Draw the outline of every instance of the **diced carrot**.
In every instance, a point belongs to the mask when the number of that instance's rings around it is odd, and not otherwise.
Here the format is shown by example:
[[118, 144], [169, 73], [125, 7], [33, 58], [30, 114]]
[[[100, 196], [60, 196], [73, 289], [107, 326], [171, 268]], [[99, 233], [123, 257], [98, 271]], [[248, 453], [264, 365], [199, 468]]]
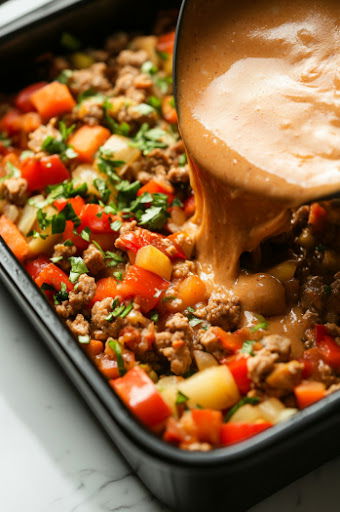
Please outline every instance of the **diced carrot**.
[[69, 112], [72, 110], [76, 103], [69, 90], [66, 85], [56, 81], [54, 81], [39, 89], [30, 96], [30, 100], [44, 121], [48, 120], [52, 117]]
[[322, 382], [306, 380], [299, 385], [294, 388], [294, 393], [300, 409], [302, 409], [320, 400], [326, 396], [326, 391], [325, 386]]
[[174, 104], [174, 98], [172, 95], [168, 95], [163, 98], [162, 103], [162, 113], [164, 118], [168, 123], [172, 124], [176, 124], [178, 121], [177, 113]]
[[41, 119], [39, 114], [35, 112], [29, 112], [27, 113], [22, 115], [21, 120], [21, 128], [23, 132], [28, 133], [29, 133], [37, 129], [41, 124]]
[[234, 332], [228, 332], [217, 326], [215, 326], [210, 329], [220, 341], [224, 349], [229, 351], [233, 353], [242, 348], [243, 342], [248, 338], [247, 332], [240, 329]]
[[47, 85], [47, 82], [37, 82], [26, 87], [20, 91], [15, 99], [15, 104], [18, 109], [25, 113], [30, 112], [35, 109], [31, 101], [31, 97], [33, 93], [34, 93], [38, 90]]
[[322, 207], [319, 203], [313, 203], [310, 208], [308, 222], [312, 227], [315, 231], [323, 231], [327, 222], [327, 220], [328, 214], [326, 209]]
[[195, 212], [195, 199], [194, 195], [191, 195], [185, 200], [184, 205], [184, 212], [187, 217], [188, 217], [192, 216]]
[[76, 131], [69, 139], [69, 143], [74, 149], [78, 155], [79, 160], [83, 162], [92, 162], [95, 154], [98, 149], [111, 135], [110, 131], [106, 128], [100, 125], [94, 126], [84, 125]]
[[150, 180], [150, 181], [140, 188], [137, 193], [137, 196], [141, 196], [145, 193], [155, 194], [153, 193], [160, 193], [164, 194], [168, 196], [168, 203], [170, 204], [172, 203], [175, 196], [174, 195], [174, 190], [172, 186], [161, 183], [155, 180]]
[[104, 348], [103, 342], [95, 339], [91, 339], [89, 343], [86, 343], [82, 344], [82, 346], [87, 355], [91, 358], [93, 358], [102, 352], [103, 352]]
[[104, 353], [101, 354], [99, 354], [95, 357], [94, 361], [97, 367], [102, 374], [106, 379], [117, 379], [119, 376], [118, 362], [110, 357]]
[[29, 251], [29, 247], [25, 237], [22, 234], [14, 223], [3, 214], [0, 218], [0, 234], [6, 243], [17, 258], [22, 262], [27, 256]]

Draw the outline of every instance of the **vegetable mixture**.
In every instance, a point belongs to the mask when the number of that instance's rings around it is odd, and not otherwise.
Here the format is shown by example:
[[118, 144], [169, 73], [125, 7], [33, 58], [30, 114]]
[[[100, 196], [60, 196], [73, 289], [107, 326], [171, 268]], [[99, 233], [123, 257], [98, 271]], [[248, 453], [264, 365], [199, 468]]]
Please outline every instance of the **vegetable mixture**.
[[81, 43], [69, 34], [62, 34], [65, 56], [44, 55], [40, 59], [49, 69], [48, 80], [32, 84], [1, 103], [0, 136], [0, 234], [71, 331], [80, 345], [112, 388], [140, 422], [166, 441], [182, 449], [205, 451], [242, 441], [292, 416], [340, 387], [339, 269], [340, 202], [336, 200], [304, 206], [292, 212], [290, 231], [263, 243], [256, 253], [242, 257], [243, 272], [270, 278], [280, 292], [277, 297], [292, 328], [281, 329], [278, 301], [267, 301], [265, 317], [255, 311], [246, 311], [231, 291], [216, 288], [210, 292], [195, 260], [195, 248], [190, 221], [196, 207], [190, 184], [187, 157], [178, 132], [171, 77], [174, 34], [170, 27], [160, 22], [151, 36], [132, 36], [119, 32], [107, 40], [103, 49], [81, 49]]

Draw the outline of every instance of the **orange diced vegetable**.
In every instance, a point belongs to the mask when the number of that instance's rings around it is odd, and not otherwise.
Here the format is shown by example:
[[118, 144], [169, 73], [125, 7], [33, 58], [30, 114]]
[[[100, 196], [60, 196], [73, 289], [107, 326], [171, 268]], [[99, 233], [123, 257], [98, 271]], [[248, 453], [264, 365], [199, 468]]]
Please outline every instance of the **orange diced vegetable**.
[[168, 95], [163, 98], [162, 103], [162, 113], [164, 118], [168, 123], [172, 124], [176, 124], [178, 120], [177, 113], [174, 104], [174, 98], [172, 95]]
[[197, 436], [200, 442], [207, 442], [213, 444], [220, 444], [220, 439], [222, 423], [222, 415], [221, 411], [209, 409], [193, 409], [191, 412], [193, 420], [197, 428]]
[[325, 386], [322, 382], [306, 380], [301, 383], [300, 385], [295, 387], [294, 390], [295, 396], [298, 403], [299, 408], [302, 409], [320, 400], [326, 396], [326, 391]]
[[312, 227], [315, 231], [323, 231], [325, 227], [327, 220], [328, 214], [326, 209], [322, 207], [319, 203], [313, 203], [310, 208], [308, 222]]
[[0, 234], [6, 243], [17, 258], [21, 261], [27, 257], [29, 250], [28, 244], [25, 238], [14, 223], [3, 214], [0, 218]]
[[174, 49], [175, 35], [175, 31], [168, 33], [162, 35], [158, 37], [158, 42], [157, 40], [156, 48], [158, 51], [167, 53], [172, 54]]
[[221, 441], [222, 445], [227, 446], [234, 444], [249, 438], [271, 427], [272, 423], [265, 421], [264, 422], [254, 423], [236, 423], [229, 422], [223, 425], [221, 431]]
[[199, 302], [204, 301], [207, 297], [207, 292], [205, 284], [198, 276], [192, 275], [183, 280], [178, 287], [178, 292], [177, 297], [182, 300], [184, 307], [192, 306]]
[[109, 138], [111, 134], [108, 129], [104, 127], [99, 125], [93, 126], [84, 125], [75, 132], [69, 139], [69, 143], [74, 149], [78, 155], [79, 160], [83, 162], [92, 162], [95, 154], [99, 147]]
[[103, 342], [95, 339], [91, 339], [89, 343], [86, 343], [82, 344], [82, 346], [87, 355], [91, 358], [93, 358], [102, 352], [103, 352], [104, 347]]
[[48, 120], [52, 117], [72, 111], [72, 110], [76, 103], [67, 86], [64, 84], [54, 81], [39, 89], [30, 96], [30, 100], [44, 121]]

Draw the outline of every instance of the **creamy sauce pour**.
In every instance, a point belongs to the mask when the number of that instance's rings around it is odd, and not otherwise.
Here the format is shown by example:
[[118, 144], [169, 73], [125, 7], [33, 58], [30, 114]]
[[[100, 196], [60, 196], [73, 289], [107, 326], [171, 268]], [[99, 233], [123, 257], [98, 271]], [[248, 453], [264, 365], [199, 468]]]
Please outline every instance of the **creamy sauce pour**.
[[[307, 0], [246, 0], [236, 3], [219, 0], [197, 0], [188, 3], [177, 58], [177, 78], [180, 130], [192, 160], [192, 185], [195, 192], [197, 211], [194, 219], [197, 253], [204, 278], [213, 285], [232, 287], [239, 276], [239, 257], [245, 251], [253, 251], [264, 239], [288, 229], [289, 208], [340, 189], [340, 2], [336, 0], [311, 1]], [[234, 290], [242, 299], [254, 294], [252, 276], [248, 285], [246, 276], [241, 276]]]

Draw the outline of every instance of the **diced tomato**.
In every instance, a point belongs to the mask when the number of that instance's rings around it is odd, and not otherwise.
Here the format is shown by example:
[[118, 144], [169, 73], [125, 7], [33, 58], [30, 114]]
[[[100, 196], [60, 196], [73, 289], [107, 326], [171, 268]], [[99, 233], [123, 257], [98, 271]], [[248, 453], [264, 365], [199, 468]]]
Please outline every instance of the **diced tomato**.
[[166, 424], [166, 428], [164, 433], [163, 436], [164, 441], [168, 442], [169, 443], [174, 443], [176, 444], [184, 442], [187, 436], [187, 434], [185, 430], [179, 421], [178, 421], [173, 417], [169, 417]]
[[85, 205], [85, 203], [84, 199], [80, 196], [75, 196], [77, 197], [66, 199], [62, 199], [62, 198], [54, 200], [53, 205], [59, 210], [57, 211], [62, 211], [68, 203], [69, 204], [71, 205], [74, 211], [77, 216], [80, 216], [82, 210]]
[[30, 100], [44, 121], [46, 121], [51, 118], [71, 111], [76, 104], [67, 86], [59, 82], [55, 81], [48, 84], [31, 94]]
[[0, 122], [0, 129], [5, 132], [10, 136], [14, 135], [20, 132], [22, 127], [22, 117], [21, 113], [17, 110], [15, 109], [11, 109], [3, 116]]
[[265, 421], [266, 422], [252, 423], [237, 423], [229, 422], [222, 425], [221, 432], [221, 441], [222, 445], [227, 446], [240, 442], [254, 436], [267, 429], [272, 427], [272, 423]]
[[38, 82], [28, 86], [20, 91], [16, 97], [14, 101], [16, 107], [20, 110], [25, 113], [30, 112], [35, 109], [34, 105], [32, 104], [31, 99], [32, 94], [46, 85], [47, 85], [47, 82]]
[[156, 274], [135, 265], [131, 265], [128, 269], [124, 279], [118, 286], [118, 293], [124, 298], [135, 297], [136, 302], [140, 304], [142, 311], [146, 313], [155, 307], [159, 301], [163, 292], [168, 288], [169, 282], [165, 280]]
[[53, 287], [54, 289], [59, 291], [61, 287], [61, 283], [65, 283], [68, 292], [73, 289], [73, 285], [70, 281], [67, 275], [58, 267], [52, 263], [50, 263], [43, 267], [35, 279], [35, 282], [40, 288], [44, 283]]
[[171, 415], [171, 410], [157, 390], [153, 382], [140, 367], [136, 366], [131, 369], [122, 377], [110, 382], [110, 384], [125, 404], [138, 419], [145, 425], [149, 427], [155, 427], [160, 424]]
[[92, 300], [92, 303], [103, 300], [104, 298], [111, 297], [113, 298], [119, 296], [119, 292], [117, 288], [117, 280], [112, 277], [107, 277], [101, 279], [97, 281], [96, 291], [94, 296]]
[[224, 349], [232, 353], [234, 353], [238, 350], [242, 348], [243, 342], [247, 339], [248, 335], [247, 331], [241, 329], [232, 333], [233, 332], [228, 332], [217, 326], [215, 326], [210, 329], [220, 341]]
[[325, 386], [322, 382], [307, 380], [294, 388], [294, 392], [299, 408], [302, 409], [320, 400], [326, 396], [326, 391]]
[[42, 190], [49, 185], [54, 185], [70, 178], [69, 172], [58, 155], [51, 155], [37, 159], [34, 157], [30, 157], [24, 160], [21, 165], [21, 169], [22, 177], [26, 179], [28, 183], [28, 187], [30, 191]]
[[191, 195], [185, 200], [184, 205], [184, 212], [187, 217], [188, 217], [192, 216], [195, 212], [195, 199], [194, 195]]
[[151, 193], [149, 194], [159, 193], [164, 194], [168, 196], [168, 202], [170, 205], [173, 201], [175, 196], [174, 197], [174, 192], [173, 188], [169, 185], [169, 186], [162, 184], [155, 180], [150, 180], [150, 181], [140, 188], [137, 193], [137, 196], [141, 196], [145, 193]]
[[168, 123], [173, 124], [177, 124], [178, 120], [176, 109], [174, 105], [174, 98], [172, 95], [168, 95], [163, 98], [162, 103], [162, 113], [164, 118]]
[[90, 229], [94, 233], [112, 233], [111, 223], [115, 220], [119, 220], [119, 217], [114, 216], [104, 213], [104, 209], [102, 206], [95, 204], [86, 204], [82, 211], [80, 216], [81, 220], [81, 226], [83, 230], [86, 227]]
[[247, 358], [245, 357], [240, 357], [236, 356], [228, 359], [225, 362], [233, 376], [236, 383], [241, 394], [246, 394], [250, 390], [251, 380], [248, 375]]
[[156, 46], [156, 49], [161, 52], [164, 52], [169, 54], [173, 54], [174, 49], [175, 37], [175, 31], [159, 36], [158, 39]]
[[200, 442], [207, 442], [215, 445], [220, 443], [221, 430], [222, 424], [222, 415], [221, 411], [214, 410], [210, 409], [193, 409], [191, 412], [193, 420], [197, 428], [197, 435]]
[[328, 214], [326, 209], [322, 207], [319, 203], [313, 203], [310, 207], [308, 222], [312, 227], [315, 231], [323, 231], [326, 225], [327, 221]]
[[4, 240], [14, 254], [18, 259], [18, 260], [23, 261], [27, 256], [29, 252], [29, 247], [26, 239], [15, 224], [3, 214], [0, 218], [0, 235]]
[[134, 231], [129, 231], [123, 234], [119, 238], [120, 248], [131, 251], [135, 254], [142, 247], [149, 245], [152, 245], [158, 249], [172, 259], [180, 258], [185, 259], [186, 257], [184, 252], [177, 245], [173, 242], [177, 250], [173, 255], [169, 256], [167, 250], [169, 246], [168, 242], [166, 237], [157, 233], [152, 232], [146, 229], [139, 228]]
[[26, 270], [33, 280], [35, 280], [38, 276], [42, 269], [51, 263], [51, 262], [47, 257], [41, 256], [37, 258], [32, 260], [27, 261], [26, 265], [25, 266]]

